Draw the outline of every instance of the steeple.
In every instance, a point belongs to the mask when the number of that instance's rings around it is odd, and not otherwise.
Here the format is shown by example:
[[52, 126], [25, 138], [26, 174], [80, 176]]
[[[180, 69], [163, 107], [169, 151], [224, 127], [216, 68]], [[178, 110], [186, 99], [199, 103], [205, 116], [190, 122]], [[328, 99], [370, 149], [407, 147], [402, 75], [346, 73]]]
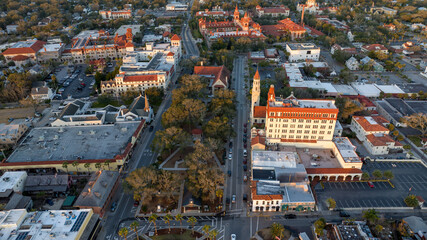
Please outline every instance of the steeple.
[[275, 101], [275, 96], [274, 85], [270, 85], [270, 88], [268, 94], [268, 99], [269, 103], [271, 101]]
[[240, 14], [237, 6], [237, 4], [233, 15], [234, 17], [234, 21], [239, 21], [240, 17]]
[[254, 76], [254, 81], [255, 79], [260, 80], [260, 74], [259, 76], [258, 66], [256, 72]]
[[145, 105], [144, 110], [145, 112], [149, 112], [150, 110], [148, 99], [146, 95], [146, 92], [145, 95]]
[[259, 106], [260, 100], [260, 92], [261, 94], [260, 85], [260, 75], [258, 69], [257, 67], [257, 70], [254, 76], [253, 81], [252, 91], [251, 102], [251, 118], [253, 122], [254, 110], [255, 106]]

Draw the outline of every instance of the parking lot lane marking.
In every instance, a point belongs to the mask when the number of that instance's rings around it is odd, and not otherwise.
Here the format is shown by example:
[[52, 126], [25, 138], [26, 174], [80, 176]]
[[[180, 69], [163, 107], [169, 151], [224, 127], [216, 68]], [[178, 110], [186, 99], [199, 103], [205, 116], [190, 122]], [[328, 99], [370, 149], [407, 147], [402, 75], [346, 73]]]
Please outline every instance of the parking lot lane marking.
[[352, 207], [356, 207], [356, 204], [352, 201], [354, 200], [350, 200], [352, 204]]
[[349, 183], [352, 188], [353, 189], [354, 189], [356, 188], [352, 185], [354, 184], [350, 182], [351, 183]]
[[368, 207], [368, 205], [364, 202], [366, 201], [362, 200], [363, 204], [364, 207]]
[[398, 202], [393, 199], [390, 199], [394, 205], [394, 206], [398, 207], [399, 206]]

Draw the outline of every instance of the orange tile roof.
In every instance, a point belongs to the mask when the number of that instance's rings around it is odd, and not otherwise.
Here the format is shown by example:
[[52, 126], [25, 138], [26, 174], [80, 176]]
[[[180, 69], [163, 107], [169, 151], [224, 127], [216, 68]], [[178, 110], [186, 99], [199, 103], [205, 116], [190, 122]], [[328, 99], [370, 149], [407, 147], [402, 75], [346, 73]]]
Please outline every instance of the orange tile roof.
[[157, 75], [138, 75], [134, 76], [125, 76], [123, 80], [125, 82], [138, 82], [153, 81], [157, 81]]
[[258, 69], [257, 68], [255, 75], [254, 74], [254, 79], [260, 79], [260, 77]]
[[388, 142], [389, 143], [396, 142], [388, 135], [375, 136], [374, 134], [370, 134], [366, 136], [366, 137], [369, 142], [371, 142], [372, 145], [377, 146], [386, 146]]
[[253, 117], [256, 118], [266, 118], [266, 107], [264, 106], [254, 106], [254, 112]]
[[389, 132], [389, 130], [385, 127], [382, 125], [385, 123], [390, 123], [386, 119], [381, 116], [371, 116], [371, 118], [378, 124], [372, 124], [367, 120], [365, 116], [353, 116], [353, 118], [366, 132], [374, 131], [379, 132], [377, 131]]
[[258, 181], [251, 181], [251, 193], [252, 200], [282, 200], [283, 198], [283, 196], [279, 194], [269, 195], [259, 195], [257, 194], [257, 190], [256, 186]]
[[195, 66], [194, 69], [194, 74], [199, 75], [203, 75], [210, 76], [208, 75], [214, 76], [214, 80], [213, 84], [217, 82], [217, 81], [221, 81], [226, 87], [228, 84], [228, 80], [230, 77], [230, 73], [228, 69], [223, 65], [221, 66]]
[[29, 57], [24, 55], [19, 55], [15, 56], [11, 59], [14, 61], [23, 61], [29, 59]]
[[290, 32], [295, 31], [306, 31], [304, 27], [300, 26], [300, 25], [293, 22], [290, 18], [286, 18], [286, 19], [281, 20], [278, 22], [280, 27], [290, 31]]
[[30, 46], [29, 47], [13, 48], [6, 49], [2, 54], [5, 55], [24, 54], [27, 54], [36, 53], [47, 43], [42, 41], [37, 40]]
[[364, 173], [359, 169], [353, 168], [306, 168], [307, 174], [313, 175], [316, 174], [360, 174]]
[[169, 56], [174, 56], [174, 53], [172, 52], [170, 52], [166, 55]]
[[177, 40], [181, 40], [181, 38], [176, 34], [174, 34], [171, 39], [172, 41]]

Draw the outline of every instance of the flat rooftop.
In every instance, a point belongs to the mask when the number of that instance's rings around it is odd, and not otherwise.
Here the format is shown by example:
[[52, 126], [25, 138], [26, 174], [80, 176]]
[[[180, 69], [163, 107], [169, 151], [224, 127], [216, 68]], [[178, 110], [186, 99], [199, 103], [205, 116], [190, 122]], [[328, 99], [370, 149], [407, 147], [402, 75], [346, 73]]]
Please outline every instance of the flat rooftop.
[[402, 116], [399, 112], [395, 110], [391, 107], [388, 104], [385, 100], [380, 100], [375, 102], [386, 111], [394, 120], [399, 121]]
[[381, 91], [377, 88], [376, 88], [374, 84], [356, 83], [351, 83], [352, 87], [361, 95], [368, 97], [378, 97]]
[[353, 162], [361, 162], [360, 158], [359, 157], [356, 152], [356, 148], [351, 142], [348, 138], [344, 137], [337, 137], [333, 139], [333, 141], [336, 146], [344, 161], [348, 163]]
[[283, 199], [283, 203], [290, 203], [315, 202], [314, 198], [310, 189], [306, 182], [298, 182], [286, 184], [282, 187], [279, 181], [259, 181], [256, 186], [257, 190], [257, 195], [282, 195]]
[[288, 42], [287, 47], [288, 45], [291, 50], [304, 50], [319, 49], [320, 51], [320, 48], [313, 43], [289, 43]]
[[22, 186], [23, 186], [27, 173], [24, 171], [8, 171], [10, 172], [5, 172], [0, 178], [0, 193], [3, 193], [11, 189], [21, 181], [24, 181], [22, 182]]
[[119, 172], [115, 171], [98, 171], [93, 173], [87, 184], [73, 206], [80, 207], [78, 206], [87, 207], [98, 207], [102, 208], [105, 204], [119, 177]]
[[115, 35], [118, 34], [119, 36], [127, 34], [126, 33], [128, 28], [131, 28], [132, 30], [132, 34], [134, 35], [140, 32], [140, 30], [142, 25], [122, 25], [116, 30]]
[[381, 91], [385, 93], [395, 94], [406, 93], [396, 85], [392, 84], [393, 85], [380, 85], [374, 84], [374, 86], [378, 88]]
[[336, 157], [333, 158], [332, 149], [323, 149], [301, 148], [297, 148], [296, 150], [305, 168], [341, 168], [341, 166]]
[[36, 43], [37, 40], [28, 40], [26, 41], [20, 41], [14, 44], [11, 48], [27, 48], [31, 47], [34, 43]]
[[51, 52], [55, 52], [59, 51], [62, 45], [63, 44], [57, 43], [58, 44], [54, 43], [56, 44], [48, 44], [44, 45], [44, 47], [40, 49], [39, 53]]
[[409, 101], [405, 101], [401, 99], [395, 98], [389, 98], [385, 99], [386, 102], [398, 111], [404, 116], [412, 115], [412, 114], [416, 112], [408, 103], [409, 103]]
[[32, 212], [28, 213], [25, 209], [5, 211], [0, 212], [0, 240], [22, 240], [26, 239], [39, 240], [49, 239], [74, 240], [83, 233], [92, 215], [93, 215], [92, 210], [56, 210]]
[[295, 99], [284, 99], [280, 97], [276, 97], [275, 101], [273, 102], [269, 102], [270, 106], [273, 107], [294, 108], [308, 108], [329, 109], [337, 109], [335, 105], [335, 101], [333, 100], [325, 100], [307, 99], [303, 100]]
[[336, 84], [332, 84], [333, 86], [339, 94], [344, 95], [358, 95], [357, 91], [352, 87], [350, 85]]
[[253, 167], [268, 168], [276, 167], [279, 168], [296, 168], [296, 160], [297, 156], [294, 152], [272, 151], [260, 151], [254, 150], [256, 151], [252, 151], [252, 161]]
[[62, 127], [52, 127], [34, 128], [14, 151], [7, 161], [8, 163], [25, 162], [73, 160], [79, 158], [83, 160], [108, 159], [114, 158], [117, 155], [122, 153], [140, 123], [138, 122], [127, 122], [125, 123], [117, 123], [113, 125], [96, 125], [84, 126]]

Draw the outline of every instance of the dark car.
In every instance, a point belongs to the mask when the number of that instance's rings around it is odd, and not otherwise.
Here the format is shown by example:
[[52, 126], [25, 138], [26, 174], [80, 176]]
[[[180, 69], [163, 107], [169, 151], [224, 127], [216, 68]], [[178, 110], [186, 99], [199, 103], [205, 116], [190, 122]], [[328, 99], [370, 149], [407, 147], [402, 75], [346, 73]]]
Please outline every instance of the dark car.
[[248, 127], [247, 126], [247, 123], [244, 123], [244, 128]]
[[244, 148], [247, 148], [247, 144], [245, 142], [244, 144]]
[[149, 129], [150, 132], [152, 132], [154, 128], [154, 126], [150, 126]]
[[297, 216], [294, 214], [285, 214], [284, 218], [285, 217], [287, 219], [295, 219]]
[[243, 194], [243, 200], [246, 201], [247, 201], [247, 196], [248, 198], [247, 194]]
[[78, 91], [82, 91], [84, 89], [80, 86], [78, 87], [77, 88]]
[[231, 177], [231, 172], [232, 171], [228, 170], [228, 176]]
[[230, 202], [230, 198], [226, 198], [226, 204], [229, 204]]
[[243, 164], [247, 164], [247, 160], [245, 158], [243, 161]]
[[350, 217], [350, 214], [342, 210], [339, 212], [340, 217]]
[[243, 165], [243, 170], [246, 171], [247, 171], [247, 165]]
[[229, 148], [232, 148], [233, 146], [233, 142], [230, 141], [229, 144]]
[[136, 207], [139, 206], [139, 201], [134, 201], [134, 204], [132, 204]]
[[245, 144], [247, 141], [247, 140], [244, 136], [243, 141]]
[[113, 202], [111, 206], [111, 211], [114, 212], [116, 210], [117, 206], [117, 202]]

